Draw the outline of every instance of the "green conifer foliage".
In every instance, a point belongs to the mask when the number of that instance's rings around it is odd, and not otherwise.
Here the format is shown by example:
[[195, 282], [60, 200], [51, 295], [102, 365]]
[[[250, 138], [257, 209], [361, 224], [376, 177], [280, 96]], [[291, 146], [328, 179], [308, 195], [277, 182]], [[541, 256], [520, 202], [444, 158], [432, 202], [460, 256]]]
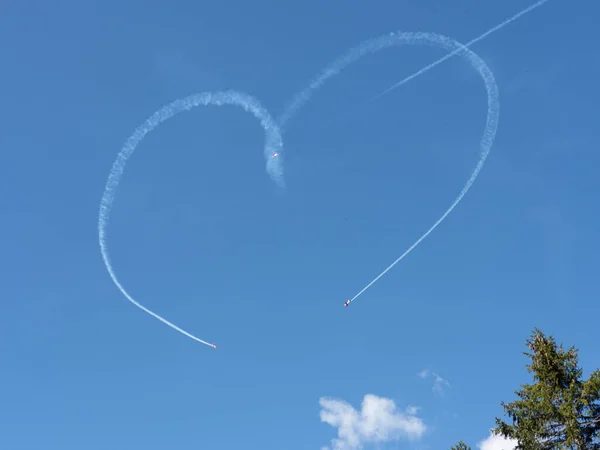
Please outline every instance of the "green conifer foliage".
[[573, 346], [565, 351], [562, 345], [558, 346], [552, 336], [546, 336], [536, 328], [527, 342], [530, 353], [525, 352], [532, 362], [526, 366], [529, 373], [533, 373], [534, 383], [523, 385], [516, 393], [518, 400], [507, 404], [502, 402], [503, 411], [513, 420], [511, 425], [497, 418], [494, 433], [518, 440], [517, 450], [600, 450], [600, 369], [593, 372], [588, 380], [582, 380], [582, 371], [578, 365], [578, 352]]

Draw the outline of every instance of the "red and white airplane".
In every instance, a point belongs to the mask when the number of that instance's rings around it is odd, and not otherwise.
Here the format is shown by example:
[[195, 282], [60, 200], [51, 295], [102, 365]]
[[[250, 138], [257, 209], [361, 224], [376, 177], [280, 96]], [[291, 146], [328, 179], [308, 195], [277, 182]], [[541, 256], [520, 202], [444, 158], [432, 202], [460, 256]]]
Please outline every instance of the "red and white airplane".
[[344, 304], [345, 308], [346, 307], [350, 304], [351, 300], [349, 298]]

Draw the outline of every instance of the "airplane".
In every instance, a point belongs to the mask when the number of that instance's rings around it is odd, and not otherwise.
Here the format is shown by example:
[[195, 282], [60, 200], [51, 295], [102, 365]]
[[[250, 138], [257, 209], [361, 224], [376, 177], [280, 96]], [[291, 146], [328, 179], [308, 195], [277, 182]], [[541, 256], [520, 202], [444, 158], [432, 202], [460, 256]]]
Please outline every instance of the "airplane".
[[345, 308], [346, 307], [349, 305], [351, 300], [349, 298], [344, 304]]

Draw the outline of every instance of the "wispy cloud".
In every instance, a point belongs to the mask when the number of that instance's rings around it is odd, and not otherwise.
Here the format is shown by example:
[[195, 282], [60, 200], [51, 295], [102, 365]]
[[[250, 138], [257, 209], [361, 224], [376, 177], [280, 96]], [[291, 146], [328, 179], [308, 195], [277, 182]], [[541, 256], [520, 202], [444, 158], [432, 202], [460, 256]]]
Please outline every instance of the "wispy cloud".
[[419, 410], [421, 409], [420, 407], [412, 406], [409, 405], [406, 409], [407, 414], [412, 415], [412, 416], [416, 415]]
[[435, 377], [433, 388], [434, 391], [439, 393], [442, 394], [444, 386], [450, 387], [450, 383], [446, 380], [437, 374], [433, 372], [434, 379]]
[[433, 391], [439, 394], [443, 394], [443, 387], [450, 387], [450, 383], [446, 379], [442, 378], [438, 373], [432, 372], [428, 369], [424, 369], [417, 374], [420, 378], [425, 379], [429, 377], [430, 375], [434, 377], [433, 388], [432, 386]]
[[491, 432], [489, 437], [481, 441], [477, 445], [480, 450], [514, 450], [517, 445], [517, 441], [515, 440], [505, 438], [501, 436], [497, 436], [492, 433]]
[[[352, 450], [362, 448], [365, 443], [381, 443], [404, 437], [410, 439], [418, 439], [424, 434], [426, 427], [423, 421], [416, 416], [418, 408], [410, 405], [405, 412], [399, 411], [393, 400], [370, 394], [364, 396], [361, 411], [357, 411], [353, 406], [342, 400], [324, 397], [319, 400], [321, 406], [320, 419], [338, 430], [338, 438], [332, 440], [332, 450]], [[326, 446], [321, 450], [329, 450]]]

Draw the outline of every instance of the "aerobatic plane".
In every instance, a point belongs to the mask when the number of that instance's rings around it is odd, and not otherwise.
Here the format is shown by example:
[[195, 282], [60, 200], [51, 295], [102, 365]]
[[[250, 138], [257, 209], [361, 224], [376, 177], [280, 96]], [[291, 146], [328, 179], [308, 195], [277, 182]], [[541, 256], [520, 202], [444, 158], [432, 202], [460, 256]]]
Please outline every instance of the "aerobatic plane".
[[345, 308], [346, 307], [349, 305], [351, 300], [349, 298], [344, 304]]

